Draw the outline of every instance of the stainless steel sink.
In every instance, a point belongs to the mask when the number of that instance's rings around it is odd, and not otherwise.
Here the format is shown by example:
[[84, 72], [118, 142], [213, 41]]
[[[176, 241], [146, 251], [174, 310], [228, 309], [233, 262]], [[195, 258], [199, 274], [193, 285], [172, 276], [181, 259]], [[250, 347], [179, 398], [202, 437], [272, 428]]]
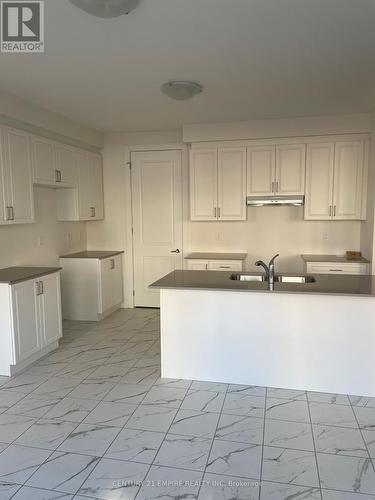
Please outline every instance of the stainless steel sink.
[[[312, 276], [308, 275], [304, 276], [291, 276], [277, 275], [273, 278], [275, 282], [284, 283], [304, 284], [309, 283], [313, 283], [317, 280]], [[245, 273], [235, 273], [230, 276], [231, 280], [243, 281], [248, 282], [267, 282], [268, 280], [267, 275], [257, 275]]]
[[242, 281], [253, 282], [263, 282], [267, 281], [267, 279], [265, 275], [255, 275], [244, 273], [235, 273], [230, 276], [231, 281], [232, 280]]
[[275, 281], [283, 283], [294, 283], [301, 284], [312, 283], [316, 282], [316, 279], [312, 276], [307, 275], [305, 276], [285, 276], [281, 275], [275, 277]]

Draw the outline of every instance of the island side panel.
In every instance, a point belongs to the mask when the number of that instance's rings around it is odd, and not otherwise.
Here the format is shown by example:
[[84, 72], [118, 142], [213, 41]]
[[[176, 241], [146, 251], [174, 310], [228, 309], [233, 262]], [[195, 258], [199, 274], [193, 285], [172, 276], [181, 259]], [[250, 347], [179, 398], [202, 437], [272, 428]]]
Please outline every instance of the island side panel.
[[179, 378], [229, 383], [264, 386], [371, 396], [375, 398], [375, 298], [333, 295], [283, 294], [205, 290], [162, 289], [161, 294], [161, 327], [162, 377]]

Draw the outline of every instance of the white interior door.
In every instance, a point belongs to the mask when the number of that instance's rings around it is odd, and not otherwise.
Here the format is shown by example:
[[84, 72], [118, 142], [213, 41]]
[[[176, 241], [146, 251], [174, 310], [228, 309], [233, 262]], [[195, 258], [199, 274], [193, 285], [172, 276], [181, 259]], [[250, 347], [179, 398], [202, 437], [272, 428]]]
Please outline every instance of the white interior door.
[[135, 306], [159, 307], [159, 291], [147, 288], [151, 283], [174, 270], [183, 268], [182, 253], [182, 164], [180, 151], [149, 151], [131, 153], [132, 177], [134, 273]]

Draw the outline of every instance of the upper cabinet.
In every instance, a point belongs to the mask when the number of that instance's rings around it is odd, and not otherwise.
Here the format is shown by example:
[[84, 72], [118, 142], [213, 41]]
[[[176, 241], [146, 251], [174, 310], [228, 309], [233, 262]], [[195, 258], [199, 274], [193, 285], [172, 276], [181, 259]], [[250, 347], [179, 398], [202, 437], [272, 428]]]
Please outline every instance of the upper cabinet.
[[22, 131], [7, 127], [1, 127], [0, 132], [0, 201], [1, 205], [0, 214], [0, 222], [9, 224], [34, 222], [34, 206], [32, 180], [32, 158], [31, 139], [30, 135]]
[[191, 149], [190, 154], [190, 197], [191, 221], [211, 221], [218, 220], [227, 221], [246, 220], [246, 148], [216, 148], [214, 149]]
[[349, 141], [347, 142], [308, 144], [307, 150], [306, 194], [305, 213], [305, 219], [310, 220], [360, 220], [366, 218], [365, 210], [366, 190], [367, 183], [364, 178], [366, 174], [364, 149], [365, 145], [364, 141]]
[[303, 195], [305, 188], [305, 156], [306, 144], [280, 145], [251, 146], [247, 148], [247, 195], [252, 196], [283, 195]]
[[77, 185], [77, 181], [75, 161], [75, 155], [74, 148], [61, 144], [57, 143], [41, 137], [33, 137], [33, 181], [35, 184], [44, 185], [52, 187], [72, 187]]
[[80, 221], [101, 220], [104, 216], [103, 187], [101, 155], [81, 150], [76, 150], [75, 159], [77, 178], [77, 188], [69, 189], [59, 190], [57, 194], [58, 198], [58, 219], [62, 221]]

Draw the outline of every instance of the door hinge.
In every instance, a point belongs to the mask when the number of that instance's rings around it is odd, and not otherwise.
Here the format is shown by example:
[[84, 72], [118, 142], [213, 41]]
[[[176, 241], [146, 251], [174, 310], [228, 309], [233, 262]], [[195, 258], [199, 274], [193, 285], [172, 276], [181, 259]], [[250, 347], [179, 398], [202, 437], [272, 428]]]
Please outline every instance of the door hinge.
[[135, 297], [135, 290], [133, 290], [133, 297]]

